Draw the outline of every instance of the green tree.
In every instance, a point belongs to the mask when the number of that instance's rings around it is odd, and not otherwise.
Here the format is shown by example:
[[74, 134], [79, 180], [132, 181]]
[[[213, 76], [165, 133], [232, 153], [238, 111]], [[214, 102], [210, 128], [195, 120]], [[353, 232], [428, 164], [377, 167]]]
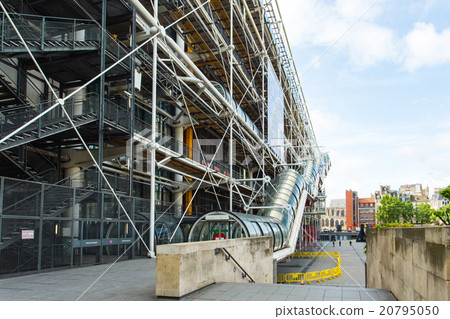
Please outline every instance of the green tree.
[[[450, 226], [450, 203], [448, 206], [442, 207], [435, 211], [435, 216], [445, 224]], [[450, 201], [450, 185], [443, 189], [439, 192], [441, 196]]]
[[391, 223], [399, 221], [402, 214], [402, 207], [401, 203], [399, 199], [386, 194], [380, 201], [380, 205], [378, 208], [376, 215], [379, 222], [386, 223]]
[[380, 205], [376, 214], [378, 222], [387, 223], [410, 222], [414, 219], [415, 211], [414, 205], [410, 201], [402, 202], [397, 197], [393, 197], [387, 194], [380, 200]]
[[[405, 222], [412, 222], [414, 215], [415, 208], [412, 202], [408, 200], [409, 201], [404, 202], [400, 202], [401, 213], [401, 217], [404, 223]], [[395, 221], [398, 222], [399, 220]]]
[[430, 223], [432, 220], [432, 216], [434, 212], [431, 208], [430, 204], [426, 203], [419, 203], [415, 209], [414, 214], [414, 218], [416, 223], [422, 223], [420, 224], [426, 223]]
[[445, 199], [450, 200], [450, 185], [448, 186], [440, 191], [439, 190], [439, 194], [445, 198]]

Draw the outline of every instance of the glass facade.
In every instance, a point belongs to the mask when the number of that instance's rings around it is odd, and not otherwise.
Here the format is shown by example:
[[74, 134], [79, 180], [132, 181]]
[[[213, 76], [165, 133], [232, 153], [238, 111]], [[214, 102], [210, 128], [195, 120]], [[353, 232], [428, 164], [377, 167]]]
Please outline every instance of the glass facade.
[[[147, 255], [147, 250], [139, 239], [127, 216], [110, 193], [50, 184], [45, 184], [2, 177], [0, 181], [0, 258], [0, 276], [29, 271], [39, 271], [52, 268], [82, 266], [113, 262], [119, 258], [124, 259]], [[120, 200], [146, 243], [149, 242], [148, 228], [149, 230], [150, 200], [119, 195]], [[183, 231], [177, 227], [178, 220], [168, 213], [163, 216], [157, 216], [156, 229], [156, 244], [167, 244], [170, 238], [172, 243], [185, 241]], [[134, 249], [126, 250], [136, 241]]]

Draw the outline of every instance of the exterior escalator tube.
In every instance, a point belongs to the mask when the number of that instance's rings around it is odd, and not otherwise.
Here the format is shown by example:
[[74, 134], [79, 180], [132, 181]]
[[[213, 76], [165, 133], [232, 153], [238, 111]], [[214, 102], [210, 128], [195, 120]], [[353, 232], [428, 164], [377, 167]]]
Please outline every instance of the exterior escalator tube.
[[273, 251], [281, 250], [291, 243], [292, 239], [295, 234], [291, 234], [293, 229], [298, 232], [298, 225], [294, 229], [294, 221], [298, 224], [300, 224], [303, 212], [305, 197], [305, 183], [300, 173], [292, 169], [288, 169], [281, 172], [275, 180], [269, 194], [268, 198], [263, 205], [268, 208], [261, 209], [257, 215], [237, 213], [233, 212], [215, 211], [206, 214], [199, 218], [192, 226], [188, 237], [188, 241], [198, 241], [227, 239], [245, 237], [270, 236], [273, 238]]
[[271, 218], [279, 222], [283, 227], [283, 242], [282, 247], [286, 246], [291, 232], [297, 209], [302, 191], [306, 187], [302, 176], [295, 169], [286, 169], [279, 174], [275, 180], [272, 187], [269, 192], [268, 197], [263, 206], [270, 208], [265, 208], [259, 211], [258, 215]]

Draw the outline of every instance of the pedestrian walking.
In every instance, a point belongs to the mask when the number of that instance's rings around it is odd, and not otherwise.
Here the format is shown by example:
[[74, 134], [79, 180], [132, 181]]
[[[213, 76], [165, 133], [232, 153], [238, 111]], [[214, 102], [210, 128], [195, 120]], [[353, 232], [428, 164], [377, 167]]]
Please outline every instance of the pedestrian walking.
[[352, 246], [352, 241], [349, 242], [350, 246]]
[[341, 241], [339, 241], [339, 246], [341, 246]]
[[333, 243], [333, 247], [335, 247], [335, 242], [333, 240], [332, 245]]

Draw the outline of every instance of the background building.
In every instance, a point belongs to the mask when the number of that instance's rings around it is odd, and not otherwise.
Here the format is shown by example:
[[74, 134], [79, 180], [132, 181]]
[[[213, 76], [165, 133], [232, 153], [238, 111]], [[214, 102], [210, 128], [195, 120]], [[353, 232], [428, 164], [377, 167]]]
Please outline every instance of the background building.
[[375, 224], [376, 202], [375, 198], [359, 198], [357, 192], [349, 190], [350, 191], [346, 191], [346, 213], [347, 229], [355, 231], [359, 229], [362, 223], [367, 227], [373, 227]]
[[352, 231], [356, 230], [356, 227], [358, 227], [359, 214], [358, 209], [358, 196], [356, 191], [348, 190], [346, 192], [345, 204], [346, 202], [346, 220], [347, 230]]
[[441, 196], [439, 193], [443, 188], [434, 188], [434, 191], [430, 201], [430, 204], [431, 208], [436, 210], [442, 207], [443, 207], [447, 206], [450, 202]]
[[399, 198], [400, 200], [404, 202], [409, 200], [410, 201], [415, 205], [419, 203], [428, 203], [429, 201], [429, 189], [428, 187], [424, 188], [423, 189], [422, 184], [410, 184], [406, 185], [401, 185], [399, 191], [398, 190]]
[[331, 230], [338, 230], [338, 224], [343, 232], [347, 229], [346, 218], [346, 199], [332, 199], [329, 205], [326, 210], [326, 215], [322, 216], [321, 224], [322, 230], [326, 229]]
[[375, 219], [376, 221], [375, 214], [376, 210], [375, 199], [373, 198], [360, 198], [358, 202], [359, 219], [358, 220], [359, 228], [363, 224], [367, 227], [373, 227], [375, 224]]

